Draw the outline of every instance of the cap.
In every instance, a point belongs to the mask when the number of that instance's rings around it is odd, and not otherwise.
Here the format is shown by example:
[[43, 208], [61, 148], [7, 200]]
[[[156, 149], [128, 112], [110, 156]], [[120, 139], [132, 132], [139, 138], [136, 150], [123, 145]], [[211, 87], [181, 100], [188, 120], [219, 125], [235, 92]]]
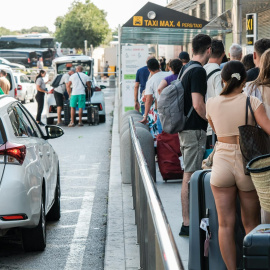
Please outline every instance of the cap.
[[190, 59], [189, 54], [186, 52], [184, 51], [179, 54], [179, 59], [184, 60], [182, 59], [189, 61]]
[[72, 69], [71, 67], [69, 71], [71, 71], [75, 73], [76, 71], [76, 70], [73, 66]]

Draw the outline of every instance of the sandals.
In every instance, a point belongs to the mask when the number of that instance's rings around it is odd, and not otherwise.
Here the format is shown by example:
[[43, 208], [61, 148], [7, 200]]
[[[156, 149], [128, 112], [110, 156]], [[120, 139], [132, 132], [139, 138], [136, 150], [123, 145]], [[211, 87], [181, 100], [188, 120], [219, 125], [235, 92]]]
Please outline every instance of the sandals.
[[75, 127], [75, 124], [73, 122], [69, 122], [71, 123], [67, 126], [70, 127]]

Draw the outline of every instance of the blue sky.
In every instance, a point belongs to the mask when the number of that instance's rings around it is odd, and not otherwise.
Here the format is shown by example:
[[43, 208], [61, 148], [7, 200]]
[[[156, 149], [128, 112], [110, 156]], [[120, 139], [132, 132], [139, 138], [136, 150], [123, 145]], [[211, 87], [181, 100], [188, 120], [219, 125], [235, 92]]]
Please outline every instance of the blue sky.
[[[2, 3], [2, 10], [0, 18], [0, 27], [4, 27], [13, 30], [19, 30], [23, 28], [29, 28], [33, 26], [47, 26], [51, 31], [55, 30], [54, 24], [55, 20], [58, 16], [62, 16], [68, 12], [68, 9], [74, 0], [47, 0], [43, 1], [31, 0], [9, 0]], [[119, 25], [124, 23], [144, 5], [149, 1], [146, 0], [91, 0], [97, 7], [106, 11], [107, 13], [107, 19], [112, 29]], [[151, 2], [164, 6], [165, 6], [168, 0], [151, 0]]]

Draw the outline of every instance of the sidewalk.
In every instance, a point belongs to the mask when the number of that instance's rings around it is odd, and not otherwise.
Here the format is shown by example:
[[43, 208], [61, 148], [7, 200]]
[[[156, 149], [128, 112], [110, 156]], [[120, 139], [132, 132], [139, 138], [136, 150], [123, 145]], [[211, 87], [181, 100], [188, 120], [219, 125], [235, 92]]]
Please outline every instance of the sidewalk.
[[[118, 92], [115, 90], [115, 100], [114, 117], [112, 131], [111, 164], [110, 169], [109, 192], [108, 204], [107, 231], [104, 267], [105, 270], [136, 270], [140, 267], [139, 250], [139, 245], [136, 245], [137, 239], [137, 227], [135, 224], [135, 212], [132, 208], [132, 187], [128, 184], [122, 184], [120, 168], [120, 142], [118, 130]], [[185, 269], [188, 269], [189, 239], [185, 237], [179, 237], [179, 233], [182, 222], [182, 214], [180, 198], [181, 190], [181, 181], [172, 181], [164, 182], [160, 174], [157, 165], [157, 180], [156, 185], [164, 208], [168, 219]]]
[[131, 209], [133, 204], [132, 199], [132, 188], [130, 184], [122, 184], [120, 168], [120, 140], [118, 130], [118, 91], [115, 91], [115, 100], [114, 117], [112, 131], [112, 137], [111, 158], [109, 188], [108, 205], [107, 228], [107, 232], [105, 252], [104, 269], [107, 270], [136, 270], [140, 267], [139, 254], [139, 245], [136, 245], [137, 239], [137, 228], [135, 224], [135, 211]]

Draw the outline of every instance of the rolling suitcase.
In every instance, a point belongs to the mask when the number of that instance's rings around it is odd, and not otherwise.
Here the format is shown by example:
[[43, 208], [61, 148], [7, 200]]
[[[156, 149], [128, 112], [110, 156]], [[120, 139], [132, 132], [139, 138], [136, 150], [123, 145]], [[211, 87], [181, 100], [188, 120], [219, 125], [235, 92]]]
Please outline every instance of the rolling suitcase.
[[[189, 248], [189, 255], [188, 270], [226, 270], [226, 267], [221, 255], [218, 240], [218, 218], [215, 203], [210, 184], [211, 170], [196, 171], [192, 176], [190, 183], [189, 203], [190, 207], [190, 225]], [[237, 265], [241, 267], [242, 263], [242, 246], [244, 235], [245, 235], [241, 220], [240, 205], [238, 200], [237, 203], [237, 207], [235, 231], [237, 256]], [[203, 218], [206, 222], [201, 222]]]
[[244, 269], [249, 270], [265, 270], [270, 269], [270, 224], [261, 224], [251, 231], [244, 239], [243, 247], [243, 251], [244, 255], [243, 254]]
[[64, 103], [64, 109], [63, 107], [64, 113], [64, 124], [67, 125], [70, 123], [70, 116], [71, 118], [70, 113], [70, 100], [65, 100]]
[[179, 139], [178, 134], [169, 134], [163, 131], [161, 134], [157, 135], [156, 142], [157, 140], [157, 154], [159, 169], [164, 181], [175, 179], [182, 179], [183, 175], [183, 170], [181, 166], [179, 158], [181, 157], [180, 147], [180, 143]]
[[99, 123], [99, 111], [98, 107], [93, 105], [90, 102], [87, 107], [87, 121], [90, 126], [90, 124], [93, 125], [98, 125]]

